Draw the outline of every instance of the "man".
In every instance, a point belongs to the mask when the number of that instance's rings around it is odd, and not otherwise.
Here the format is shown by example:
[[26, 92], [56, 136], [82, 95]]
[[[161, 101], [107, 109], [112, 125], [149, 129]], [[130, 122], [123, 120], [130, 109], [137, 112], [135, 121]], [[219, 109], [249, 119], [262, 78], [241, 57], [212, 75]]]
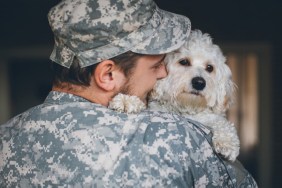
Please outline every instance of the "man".
[[49, 11], [49, 21], [55, 37], [55, 46], [51, 56], [54, 72], [54, 86], [44, 103], [29, 110], [15, 117], [0, 127], [0, 187], [230, 187], [243, 186], [256, 187], [256, 183], [244, 168], [237, 163], [229, 164], [216, 155], [210, 143], [210, 132], [198, 123], [173, 115], [157, 112], [143, 112], [137, 115], [130, 115], [113, 111], [107, 108], [109, 101], [119, 92], [138, 96], [144, 101], [158, 79], [165, 77], [167, 73], [162, 63], [166, 53], [178, 49], [186, 40], [190, 31], [190, 22], [187, 18], [161, 10], [150, 0], [119, 0], [115, 1], [103, 0], [64, 0]]

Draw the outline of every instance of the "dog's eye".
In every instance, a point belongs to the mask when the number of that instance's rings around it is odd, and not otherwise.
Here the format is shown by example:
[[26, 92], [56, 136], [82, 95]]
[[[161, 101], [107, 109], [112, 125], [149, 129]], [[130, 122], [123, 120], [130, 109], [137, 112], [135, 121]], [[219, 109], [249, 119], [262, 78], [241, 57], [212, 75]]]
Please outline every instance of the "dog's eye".
[[206, 69], [210, 74], [212, 72], [214, 68], [213, 67], [212, 65], [207, 65]]
[[179, 61], [180, 64], [186, 66], [191, 66], [191, 64], [189, 60], [187, 59], [183, 59]]

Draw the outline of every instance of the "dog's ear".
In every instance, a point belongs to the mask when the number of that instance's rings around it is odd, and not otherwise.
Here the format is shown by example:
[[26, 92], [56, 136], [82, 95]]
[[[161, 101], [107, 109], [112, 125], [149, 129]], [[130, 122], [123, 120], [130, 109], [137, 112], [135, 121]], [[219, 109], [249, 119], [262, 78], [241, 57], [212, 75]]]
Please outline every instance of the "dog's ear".
[[225, 84], [226, 89], [224, 90], [226, 90], [226, 94], [224, 98], [225, 98], [223, 104], [224, 109], [225, 111], [230, 108], [230, 107], [234, 102], [235, 98], [236, 88], [237, 88], [235, 83], [233, 82], [231, 76], [227, 81], [226, 86]]
[[221, 77], [219, 82], [218, 83], [218, 90], [216, 98], [216, 103], [213, 108], [213, 111], [217, 113], [222, 113], [226, 112], [234, 102], [235, 98], [236, 88], [236, 84], [233, 82], [232, 77], [231, 71], [227, 65], [225, 63], [221, 72], [222, 77]]

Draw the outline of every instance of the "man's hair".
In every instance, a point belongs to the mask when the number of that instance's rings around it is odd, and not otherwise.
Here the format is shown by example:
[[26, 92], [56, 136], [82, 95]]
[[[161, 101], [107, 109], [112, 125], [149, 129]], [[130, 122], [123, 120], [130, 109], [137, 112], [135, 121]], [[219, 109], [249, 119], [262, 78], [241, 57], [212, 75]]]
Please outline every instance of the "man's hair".
[[[62, 83], [72, 84], [82, 86], [90, 86], [90, 80], [93, 73], [95, 69], [98, 64], [96, 64], [82, 68], [80, 67], [78, 59], [75, 57], [72, 64], [69, 68], [64, 67], [56, 63], [52, 63], [53, 77], [53, 84], [58, 87], [62, 87]], [[112, 58], [110, 60], [114, 61], [117, 66], [122, 70], [126, 77], [130, 76], [136, 64], [138, 58], [144, 55], [136, 53], [129, 51], [127, 52]]]

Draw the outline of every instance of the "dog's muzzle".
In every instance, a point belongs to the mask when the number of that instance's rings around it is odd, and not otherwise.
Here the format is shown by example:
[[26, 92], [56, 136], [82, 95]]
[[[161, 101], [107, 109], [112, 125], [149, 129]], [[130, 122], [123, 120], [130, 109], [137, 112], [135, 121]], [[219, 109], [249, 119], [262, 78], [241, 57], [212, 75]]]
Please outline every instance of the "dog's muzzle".
[[194, 77], [192, 80], [192, 87], [197, 90], [200, 91], [204, 89], [206, 85], [206, 81], [201, 77]]

